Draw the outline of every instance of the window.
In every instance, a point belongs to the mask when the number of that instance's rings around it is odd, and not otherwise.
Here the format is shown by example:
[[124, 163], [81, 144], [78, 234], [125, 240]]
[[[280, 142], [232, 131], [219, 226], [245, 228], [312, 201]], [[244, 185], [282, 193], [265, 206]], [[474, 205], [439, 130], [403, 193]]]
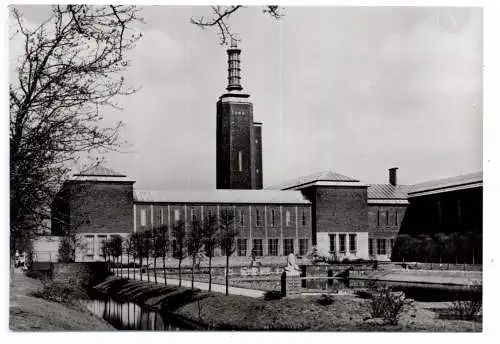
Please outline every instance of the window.
[[141, 226], [146, 226], [146, 209], [141, 209], [140, 214], [140, 222]]
[[345, 253], [346, 251], [346, 234], [339, 234], [339, 250], [341, 253]]
[[256, 226], [260, 226], [262, 225], [261, 216], [261, 212], [258, 210], [256, 210]]
[[385, 255], [386, 253], [386, 240], [384, 239], [377, 239], [377, 254], [380, 255]]
[[284, 222], [286, 222], [286, 226], [289, 227], [291, 224], [291, 220], [290, 211], [286, 211], [285, 216], [286, 221]]
[[253, 249], [255, 253], [256, 256], [263, 256], [263, 252], [262, 239], [253, 239]]
[[268, 239], [268, 255], [271, 256], [278, 256], [278, 247], [279, 239]]
[[87, 255], [94, 255], [94, 236], [85, 236], [85, 251]]
[[196, 219], [195, 209], [193, 208], [191, 208], [190, 213], [191, 218], [191, 222], [194, 222]]
[[394, 247], [395, 239], [393, 239], [393, 238], [389, 240], [389, 249], [392, 251]]
[[172, 251], [172, 256], [174, 256], [174, 258], [177, 254], [177, 244], [176, 240], [172, 240], [172, 248], [171, 253]]
[[372, 256], [374, 252], [373, 247], [373, 239], [369, 239], [369, 255]]
[[238, 151], [238, 166], [239, 172], [242, 172], [243, 170], [243, 164], [242, 155], [242, 151]]
[[306, 219], [306, 215], [304, 209], [302, 212], [302, 225], [305, 226], [307, 224]]
[[387, 210], [385, 213], [386, 221], [386, 225], [389, 226], [389, 213]]
[[106, 241], [107, 237], [106, 235], [99, 235], [98, 237], [96, 251], [98, 252], [99, 256], [103, 257], [104, 255], [104, 242]]
[[160, 224], [163, 225], [164, 223], [164, 210], [162, 207], [160, 210]]
[[395, 211], [395, 224], [397, 227], [398, 223], [398, 213], [399, 212]]
[[247, 254], [247, 239], [237, 239], [237, 255], [240, 256], [246, 256]]
[[244, 212], [241, 208], [239, 211], [239, 222], [241, 226], [244, 226]]
[[356, 234], [349, 234], [349, 251], [353, 253], [355, 253], [357, 251], [356, 238]]
[[308, 239], [306, 238], [304, 239], [299, 239], [299, 254], [300, 256], [304, 256], [307, 255], [308, 249]]
[[287, 256], [292, 253], [294, 253], [294, 239], [285, 239], [283, 240], [284, 244], [284, 255]]
[[329, 237], [330, 248], [330, 252], [336, 252], [336, 243], [335, 236], [337, 235], [333, 234], [330, 234]]
[[176, 222], [180, 220], [180, 211], [177, 209], [175, 209], [174, 212], [174, 221], [176, 221]]
[[377, 226], [380, 226], [380, 211], [377, 211]]
[[272, 210], [271, 213], [271, 226], [275, 227], [274, 226], [276, 225], [275, 216], [275, 210]]

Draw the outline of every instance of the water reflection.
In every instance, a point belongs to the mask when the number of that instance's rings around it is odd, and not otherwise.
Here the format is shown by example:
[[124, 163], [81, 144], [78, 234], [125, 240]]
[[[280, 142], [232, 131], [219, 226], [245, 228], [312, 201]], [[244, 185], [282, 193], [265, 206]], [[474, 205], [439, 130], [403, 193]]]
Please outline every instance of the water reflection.
[[138, 330], [161, 331], [176, 331], [180, 330], [180, 326], [172, 321], [172, 319], [166, 319], [158, 312], [147, 309], [130, 302], [120, 303], [110, 299], [106, 300], [101, 299], [89, 300], [86, 307], [96, 315], [102, 318], [118, 330]]

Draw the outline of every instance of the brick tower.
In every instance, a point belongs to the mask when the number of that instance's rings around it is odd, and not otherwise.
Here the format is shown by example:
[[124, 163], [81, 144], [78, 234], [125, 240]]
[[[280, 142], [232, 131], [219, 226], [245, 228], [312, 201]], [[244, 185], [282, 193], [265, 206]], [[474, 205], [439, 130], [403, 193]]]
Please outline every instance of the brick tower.
[[232, 40], [230, 47], [227, 51], [228, 57], [228, 81], [227, 92], [220, 97], [217, 103], [217, 140], [216, 163], [217, 167], [216, 176], [216, 189], [262, 189], [262, 145], [261, 141], [262, 131], [262, 123], [253, 122], [253, 106], [249, 99], [249, 95], [242, 92], [243, 88], [240, 82], [240, 55], [241, 51], [237, 46], [236, 41]]

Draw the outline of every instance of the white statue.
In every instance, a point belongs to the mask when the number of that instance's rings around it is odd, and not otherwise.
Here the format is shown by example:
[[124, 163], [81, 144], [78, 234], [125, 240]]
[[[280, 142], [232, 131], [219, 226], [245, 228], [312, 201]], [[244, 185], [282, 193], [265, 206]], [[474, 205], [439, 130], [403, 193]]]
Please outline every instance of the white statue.
[[287, 257], [287, 266], [284, 268], [285, 272], [300, 272], [300, 269], [296, 263], [296, 259], [294, 254], [292, 253], [290, 253]]

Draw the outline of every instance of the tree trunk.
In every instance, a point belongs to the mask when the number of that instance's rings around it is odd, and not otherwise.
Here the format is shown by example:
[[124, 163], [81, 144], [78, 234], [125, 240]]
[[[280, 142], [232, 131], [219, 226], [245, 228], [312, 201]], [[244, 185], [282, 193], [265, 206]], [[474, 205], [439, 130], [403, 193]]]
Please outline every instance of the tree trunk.
[[145, 269], [147, 276], [147, 281], [150, 282], [149, 269], [149, 252], [148, 255], [146, 257], [146, 271]]
[[133, 255], [133, 264], [134, 262], [133, 271], [133, 278], [135, 281], [136, 277], [136, 265], [135, 260], [136, 262], [136, 257], [137, 256]]
[[127, 279], [130, 279], [130, 253], [127, 253]]
[[229, 255], [226, 254], [226, 274], [225, 278], [226, 284], [226, 295], [228, 295], [229, 279]]
[[179, 257], [178, 270], [179, 286], [180, 288], [181, 284], [181, 265], [182, 259], [183, 258]]
[[209, 268], [208, 266], [209, 270], [209, 287], [208, 291], [210, 292], [211, 291], [212, 283], [212, 273], [211, 268], [212, 256], [213, 255], [209, 254]]
[[154, 257], [154, 278], [155, 284], [157, 284], [157, 280], [156, 265], [156, 261], [157, 257]]
[[140, 279], [142, 282], [142, 265], [143, 259], [141, 256], [139, 259], [139, 263], [140, 267], [139, 265], [140, 273]]
[[192, 259], [192, 263], [191, 280], [191, 288], [193, 291], [194, 287], [194, 272], [195, 262], [195, 258], [193, 255]]
[[163, 271], [164, 279], [164, 283], [167, 284], [166, 268], [165, 257], [165, 255], [163, 255]]
[[123, 278], [123, 253], [120, 257], [121, 264], [120, 262], [121, 277]]

